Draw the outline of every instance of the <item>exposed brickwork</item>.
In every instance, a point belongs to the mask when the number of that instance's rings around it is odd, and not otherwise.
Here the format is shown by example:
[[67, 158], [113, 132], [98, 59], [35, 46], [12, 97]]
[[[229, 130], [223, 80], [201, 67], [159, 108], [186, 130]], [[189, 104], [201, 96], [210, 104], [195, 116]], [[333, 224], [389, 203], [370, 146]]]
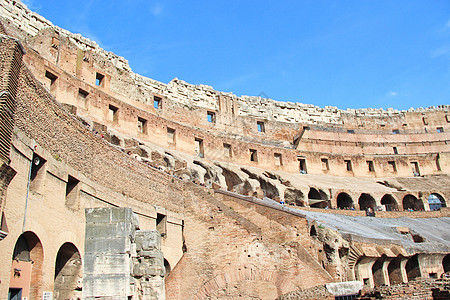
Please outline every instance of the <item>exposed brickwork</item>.
[[356, 299], [367, 300], [383, 299], [390, 300], [446, 300], [450, 299], [450, 279], [419, 279], [411, 282], [392, 286], [378, 287], [371, 291], [364, 294]]

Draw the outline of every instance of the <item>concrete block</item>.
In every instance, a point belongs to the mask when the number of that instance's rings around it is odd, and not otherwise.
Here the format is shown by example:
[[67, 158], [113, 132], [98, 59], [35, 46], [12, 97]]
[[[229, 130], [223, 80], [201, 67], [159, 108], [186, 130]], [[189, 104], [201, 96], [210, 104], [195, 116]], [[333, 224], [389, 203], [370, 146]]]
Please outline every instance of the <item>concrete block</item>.
[[135, 229], [131, 223], [126, 223], [122, 222], [120, 223], [109, 223], [111, 224], [103, 223], [92, 223], [86, 224], [86, 237], [91, 238], [100, 238], [123, 237], [130, 237], [134, 235]]
[[116, 222], [123, 222], [132, 223], [133, 221], [133, 213], [131, 208], [125, 208], [119, 207], [121, 208], [113, 207], [115, 208], [110, 208], [111, 210], [111, 221], [115, 223]]
[[84, 276], [83, 287], [83, 298], [92, 297], [99, 297], [106, 296], [113, 297], [110, 299], [127, 299], [128, 284], [130, 280], [130, 276], [126, 276], [122, 274], [107, 274], [95, 275], [87, 274]]
[[111, 208], [86, 208], [85, 211], [86, 224], [94, 222], [101, 223], [110, 223], [111, 221]]
[[94, 255], [85, 255], [84, 264], [84, 274], [130, 274], [130, 269], [131, 259], [128, 254], [98, 254]]
[[110, 254], [131, 253], [131, 243], [130, 238], [126, 237], [121, 237], [117, 238], [104, 239], [86, 238], [85, 241], [85, 254], [102, 254], [100, 253]]

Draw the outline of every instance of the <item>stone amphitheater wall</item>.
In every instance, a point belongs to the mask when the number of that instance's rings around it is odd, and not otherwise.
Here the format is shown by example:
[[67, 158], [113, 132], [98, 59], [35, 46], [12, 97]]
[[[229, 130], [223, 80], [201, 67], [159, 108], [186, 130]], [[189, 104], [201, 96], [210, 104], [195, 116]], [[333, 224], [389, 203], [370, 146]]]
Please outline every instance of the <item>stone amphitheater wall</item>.
[[[103, 85], [95, 86], [95, 67], [90, 67], [90, 62], [81, 61], [88, 66], [80, 69], [90, 74], [90, 84], [83, 81], [87, 76], [76, 77], [76, 70], [71, 74], [56, 64], [52, 64], [39, 54], [31, 50], [25, 59], [33, 73], [41, 82], [47, 82], [47, 88], [60, 101], [76, 107], [76, 114], [87, 119], [106, 126], [103, 130], [105, 134], [112, 129], [138, 140], [145, 140], [170, 149], [175, 149], [186, 153], [195, 154], [195, 138], [203, 140], [204, 157], [213, 160], [232, 161], [238, 164], [291, 172], [299, 172], [299, 156], [308, 157], [308, 172], [314, 174], [327, 174], [341, 176], [379, 177], [388, 176], [412, 176], [410, 161], [418, 161], [422, 174], [441, 174], [443, 167], [449, 163], [445, 153], [448, 149], [449, 132], [439, 133], [407, 133], [397, 134], [377, 132], [352, 134], [341, 129], [326, 130], [322, 128], [300, 129], [298, 124], [272, 121], [250, 117], [231, 116], [231, 124], [221, 123], [220, 113], [216, 111], [216, 122], [208, 122], [206, 115], [209, 110], [192, 104], [180, 105], [170, 97], [161, 97], [162, 105], [158, 110], [151, 104], [147, 104], [112, 93], [108, 88], [113, 77], [105, 76]], [[50, 29], [32, 38], [34, 44], [52, 48], [48, 43]], [[117, 109], [117, 119], [109, 119], [109, 106]], [[255, 123], [259, 120], [264, 123], [265, 132], [258, 132]], [[175, 143], [168, 141], [168, 133], [171, 129], [175, 130]], [[145, 121], [145, 130], [138, 132], [138, 118]], [[257, 151], [257, 161], [250, 161], [250, 148]], [[368, 160], [374, 160], [375, 171], [369, 171], [366, 165]], [[218, 101], [221, 106], [229, 106], [225, 96], [221, 96]], [[49, 72], [58, 78], [51, 84], [46, 76]], [[230, 145], [232, 150], [231, 158], [225, 151], [224, 144]], [[444, 111], [436, 111], [435, 116], [445, 120]], [[345, 160], [350, 160], [353, 165], [351, 170], [346, 169]], [[71, 45], [60, 42], [58, 49], [66, 49]], [[329, 159], [328, 169], [322, 166], [322, 159]], [[77, 49], [67, 49], [73, 53], [68, 58], [77, 57], [76, 53]], [[300, 132], [301, 137], [296, 146], [294, 136]], [[86, 98], [80, 97], [80, 89], [88, 94]], [[276, 156], [282, 158], [276, 162]], [[68, 65], [78, 65], [74, 62]]]

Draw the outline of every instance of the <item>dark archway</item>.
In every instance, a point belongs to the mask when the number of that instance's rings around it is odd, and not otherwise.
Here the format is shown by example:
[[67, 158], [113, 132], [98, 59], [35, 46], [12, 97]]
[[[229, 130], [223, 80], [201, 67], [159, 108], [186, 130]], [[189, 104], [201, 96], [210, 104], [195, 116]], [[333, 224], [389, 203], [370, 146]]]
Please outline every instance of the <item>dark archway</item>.
[[372, 208], [374, 211], [376, 207], [376, 202], [374, 198], [369, 194], [363, 192], [359, 198], [358, 203], [360, 207], [360, 210], [365, 210], [369, 208]]
[[445, 273], [450, 272], [450, 254], [447, 254], [443, 259], [443, 263], [442, 261], [444, 271]]
[[384, 281], [383, 267], [383, 263], [385, 259], [385, 257], [381, 257], [373, 264], [372, 269], [372, 271], [374, 283], [375, 286], [380, 286], [386, 283]]
[[337, 207], [341, 209], [348, 209], [353, 208], [353, 201], [351, 197], [346, 193], [342, 192], [337, 197]]
[[81, 287], [82, 277], [82, 263], [80, 254], [76, 246], [71, 243], [65, 243], [60, 248], [57, 255], [55, 265], [55, 272], [54, 295], [55, 299], [77, 299], [82, 297]]
[[[308, 200], [309, 203], [310, 207], [321, 208], [331, 207], [329, 205], [329, 203], [328, 198], [326, 194], [326, 193], [321, 190], [318, 190], [314, 188], [310, 188], [308, 195]], [[316, 200], [324, 200], [322, 201], [314, 201]], [[311, 201], [309, 201], [310, 200], [311, 198]]]
[[167, 277], [171, 271], [171, 267], [168, 261], [164, 258], [165, 275], [165, 277]]
[[415, 211], [424, 210], [424, 206], [422, 201], [418, 199], [414, 196], [410, 194], [407, 194], [403, 199], [403, 206], [404, 210], [413, 210]]
[[421, 273], [418, 260], [418, 256], [416, 255], [412, 256], [407, 262], [405, 267], [407, 275], [408, 281], [411, 281], [415, 279], [416, 278], [421, 276]]
[[400, 257], [396, 257], [389, 263], [388, 268], [389, 279], [390, 285], [398, 284], [403, 282], [402, 278], [401, 269], [401, 259]]
[[39, 299], [42, 294], [42, 272], [44, 257], [43, 248], [40, 240], [36, 234], [30, 231], [28, 231], [21, 234], [17, 240], [15, 246], [12, 259], [11, 277], [10, 286], [15, 288], [9, 290], [20, 290], [21, 297], [26, 297], [29, 299]]
[[432, 193], [428, 198], [428, 203], [431, 211], [440, 210], [441, 207], [446, 207], [446, 204], [444, 198], [440, 195], [436, 193]]
[[316, 238], [317, 234], [317, 233], [315, 225], [312, 225], [310, 229], [310, 236], [315, 236]]
[[386, 194], [381, 199], [381, 204], [384, 205], [385, 205], [386, 211], [393, 211], [398, 210], [398, 204], [397, 202], [392, 195]]

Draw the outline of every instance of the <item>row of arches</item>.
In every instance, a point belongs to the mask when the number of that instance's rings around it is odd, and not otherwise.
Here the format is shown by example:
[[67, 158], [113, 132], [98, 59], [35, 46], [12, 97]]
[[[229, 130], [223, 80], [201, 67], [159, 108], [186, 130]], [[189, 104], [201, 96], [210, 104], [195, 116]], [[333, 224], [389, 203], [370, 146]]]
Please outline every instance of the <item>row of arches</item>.
[[[9, 299], [21, 299], [26, 296], [29, 299], [39, 299], [42, 295], [42, 282], [44, 253], [42, 244], [38, 236], [30, 230], [21, 234], [17, 240], [14, 249], [12, 258], [11, 277], [9, 292]], [[55, 261], [54, 286], [54, 299], [74, 299], [81, 298], [81, 289], [82, 267], [81, 256], [76, 246], [72, 243], [66, 242], [59, 249]]]
[[[9, 292], [9, 299], [21, 299], [25, 297], [29, 299], [39, 299], [42, 295], [42, 285], [44, 253], [43, 246], [38, 236], [30, 230], [21, 234], [17, 240], [14, 249], [12, 258], [11, 277]], [[79, 250], [73, 243], [65, 242], [58, 250], [55, 261], [54, 284], [53, 299], [82, 299], [82, 259]], [[166, 277], [170, 273], [171, 267], [168, 261], [164, 257], [164, 264]]]
[[[326, 193], [319, 189], [311, 188], [308, 194], [309, 203], [311, 207], [322, 208], [331, 208], [331, 202], [328, 198]], [[411, 210], [416, 211], [425, 210], [424, 202], [411, 194], [408, 194], [403, 197], [402, 202], [403, 210]], [[351, 196], [348, 193], [342, 192], [337, 195], [336, 202], [336, 208], [341, 209], [355, 209], [355, 204]], [[362, 193], [358, 200], [359, 210], [366, 210], [370, 208], [375, 210], [377, 203], [374, 197], [367, 193]], [[446, 207], [446, 202], [442, 196], [436, 193], [433, 193], [427, 198], [430, 210], [438, 210], [442, 207]], [[380, 200], [381, 205], [384, 205], [387, 211], [399, 210], [399, 205], [393, 196], [389, 194], [385, 194]]]
[[[411, 281], [418, 277], [426, 277], [437, 278], [439, 274], [436, 273], [422, 274], [418, 256], [417, 254], [408, 258], [401, 255], [393, 258], [390, 258], [384, 255], [380, 257], [367, 266], [372, 268], [364, 270], [365, 265], [370, 258], [362, 257], [357, 261], [355, 270], [357, 271], [356, 276], [358, 280], [371, 282], [371, 286], [393, 285]], [[442, 260], [442, 268], [445, 273], [450, 272], [450, 254], [447, 254]], [[371, 274], [372, 278], [368, 278]]]

